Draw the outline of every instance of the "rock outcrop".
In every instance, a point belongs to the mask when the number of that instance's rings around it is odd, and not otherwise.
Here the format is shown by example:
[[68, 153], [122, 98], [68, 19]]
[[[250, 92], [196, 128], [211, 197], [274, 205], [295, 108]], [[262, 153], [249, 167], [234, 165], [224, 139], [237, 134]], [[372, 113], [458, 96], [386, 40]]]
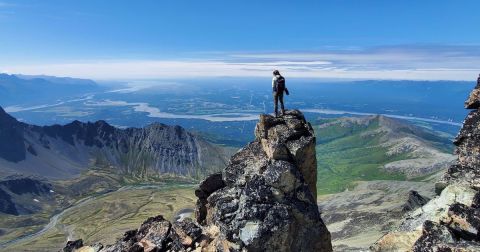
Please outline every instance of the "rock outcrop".
[[439, 196], [431, 200], [420, 208], [408, 214], [398, 230], [387, 234], [371, 247], [373, 251], [480, 251], [480, 115], [479, 88], [478, 84], [465, 103], [465, 107], [472, 110], [465, 120], [462, 128], [454, 141], [456, 148], [455, 152], [458, 156], [456, 163], [450, 167], [436, 186]]
[[478, 109], [480, 106], [480, 76], [477, 80], [477, 84], [473, 90], [471, 92], [468, 98], [465, 102], [465, 108], [468, 109]]
[[316, 202], [316, 177], [315, 136], [312, 128], [300, 111], [288, 111], [281, 119], [266, 115], [261, 115], [255, 131], [256, 139], [235, 154], [230, 160], [223, 172], [211, 175], [201, 183], [195, 193], [198, 199], [195, 211], [195, 220], [187, 218], [173, 223], [160, 216], [150, 218], [142, 224], [139, 229], [126, 232], [123, 238], [113, 245], [105, 246], [101, 251], [321, 251], [332, 251], [330, 234], [322, 220]]
[[409, 190], [407, 201], [402, 207], [402, 211], [406, 212], [414, 210], [426, 204], [429, 200], [429, 199], [421, 195], [416, 191], [415, 190], [411, 190], [410, 192]]

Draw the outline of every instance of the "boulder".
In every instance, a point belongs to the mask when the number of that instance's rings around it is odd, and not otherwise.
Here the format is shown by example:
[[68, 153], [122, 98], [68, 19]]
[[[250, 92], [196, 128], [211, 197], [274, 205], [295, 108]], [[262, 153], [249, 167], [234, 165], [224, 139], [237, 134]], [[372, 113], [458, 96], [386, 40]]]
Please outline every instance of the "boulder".
[[83, 240], [81, 239], [77, 239], [79, 240], [71, 241], [67, 241], [67, 243], [65, 247], [63, 248], [63, 252], [74, 252], [75, 250], [80, 248], [83, 247]]
[[417, 230], [415, 231], [396, 231], [390, 232], [386, 234], [374, 244], [370, 248], [371, 251], [411, 251], [414, 244], [422, 235], [421, 230]]
[[149, 218], [142, 224], [138, 230], [127, 231], [124, 235], [123, 239], [119, 240], [113, 245], [109, 245], [99, 251], [109, 251], [107, 252], [119, 251], [186, 251], [193, 248], [201, 236], [201, 228], [189, 219], [174, 223], [165, 220], [163, 216], [159, 215], [159, 216]]
[[222, 178], [222, 174], [220, 173], [216, 173], [212, 175], [211, 175], [202, 181], [199, 186], [195, 191], [195, 195], [199, 198], [207, 198], [210, 194], [219, 189], [225, 186], [225, 184]]
[[440, 251], [434, 248], [445, 249], [455, 243], [454, 237], [448, 228], [435, 222], [430, 221], [426, 221], [423, 225], [422, 231], [422, 235], [415, 243], [413, 247], [413, 252], [417, 252]]

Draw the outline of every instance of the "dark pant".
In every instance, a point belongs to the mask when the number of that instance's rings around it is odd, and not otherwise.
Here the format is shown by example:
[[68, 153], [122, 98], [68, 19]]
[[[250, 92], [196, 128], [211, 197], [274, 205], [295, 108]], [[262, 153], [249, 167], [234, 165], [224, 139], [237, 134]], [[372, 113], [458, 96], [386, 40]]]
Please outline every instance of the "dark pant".
[[285, 110], [284, 109], [283, 92], [275, 92], [273, 93], [274, 99], [274, 103], [275, 115], [278, 116], [278, 103], [280, 100], [281, 110], [282, 114], [284, 114]]

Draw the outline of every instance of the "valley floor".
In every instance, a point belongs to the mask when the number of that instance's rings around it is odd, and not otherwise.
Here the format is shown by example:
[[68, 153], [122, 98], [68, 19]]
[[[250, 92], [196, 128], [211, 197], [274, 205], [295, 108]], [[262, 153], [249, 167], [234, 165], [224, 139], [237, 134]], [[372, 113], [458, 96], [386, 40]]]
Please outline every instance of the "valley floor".
[[332, 241], [335, 251], [367, 251], [370, 246], [390, 230], [398, 226], [404, 214], [403, 207], [407, 202], [410, 190], [416, 190], [420, 195], [430, 198], [434, 196], [434, 183], [430, 182], [388, 181], [366, 181], [360, 183], [352, 190], [339, 193], [319, 196], [319, 206], [322, 213], [322, 217], [332, 235]]
[[[162, 214], [168, 219], [172, 219], [176, 213], [186, 208], [192, 208], [195, 204], [194, 186], [190, 185], [182, 186], [160, 186], [126, 186], [116, 191], [93, 197], [86, 198], [69, 208], [51, 218], [50, 223], [41, 231], [23, 238], [17, 238], [4, 247], [0, 251], [53, 251], [61, 249], [68, 239], [82, 239], [89, 244], [100, 242], [104, 244], [110, 244], [123, 235], [125, 231], [138, 228], [141, 223], [150, 217]], [[367, 251], [369, 246], [390, 230], [398, 225], [405, 212], [401, 210], [408, 199], [409, 190], [416, 190], [423, 196], [434, 197], [434, 184], [430, 182], [392, 181], [360, 181], [353, 190], [339, 193], [319, 196], [319, 207], [322, 213], [322, 217], [332, 235], [333, 244], [336, 251]]]
[[177, 211], [186, 208], [193, 207], [196, 201], [192, 186], [130, 186], [99, 196], [87, 198], [51, 218], [50, 223], [45, 228], [38, 232], [23, 238], [17, 238], [3, 247], [0, 251], [56, 251], [64, 247], [67, 239], [82, 239], [88, 243], [100, 242], [104, 244], [110, 244], [123, 235], [125, 231], [138, 228], [141, 223], [149, 217], [161, 214], [168, 219], [172, 219]]

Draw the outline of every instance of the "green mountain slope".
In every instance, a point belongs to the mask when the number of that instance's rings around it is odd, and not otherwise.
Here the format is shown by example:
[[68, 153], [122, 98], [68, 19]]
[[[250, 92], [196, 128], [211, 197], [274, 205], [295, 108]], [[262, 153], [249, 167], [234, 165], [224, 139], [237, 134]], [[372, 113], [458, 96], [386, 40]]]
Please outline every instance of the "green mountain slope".
[[454, 160], [454, 156], [450, 154], [452, 150], [452, 145], [449, 139], [435, 132], [412, 125], [407, 122], [382, 116], [363, 117], [332, 119], [319, 119], [313, 124], [317, 135], [318, 193], [323, 194], [338, 192], [352, 187], [356, 181], [387, 180], [417, 180], [447, 167]]

